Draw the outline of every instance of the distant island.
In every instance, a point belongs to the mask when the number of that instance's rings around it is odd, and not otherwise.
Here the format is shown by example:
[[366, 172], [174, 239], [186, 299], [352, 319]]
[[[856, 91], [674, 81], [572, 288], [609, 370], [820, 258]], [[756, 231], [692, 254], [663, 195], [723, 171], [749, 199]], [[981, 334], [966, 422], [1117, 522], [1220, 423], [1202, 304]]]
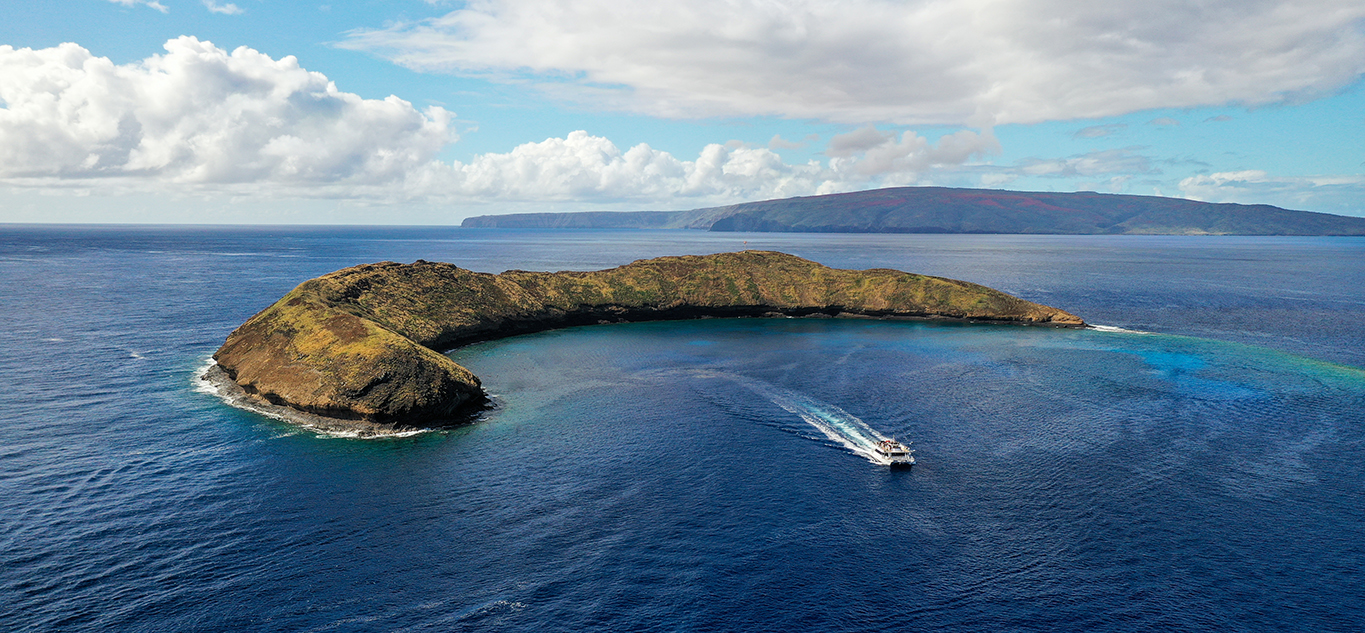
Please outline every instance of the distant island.
[[1105, 235], [1365, 235], [1365, 218], [1290, 210], [1268, 205], [1216, 204], [1176, 198], [1083, 192], [1055, 193], [933, 187], [899, 187], [847, 193], [772, 200], [685, 211], [538, 213], [480, 216], [463, 220], [463, 227], [516, 228], [632, 228], [762, 232], [1052, 234]]
[[421, 260], [409, 265], [387, 262], [351, 267], [307, 281], [233, 331], [214, 356], [217, 372], [251, 399], [358, 428], [393, 427], [439, 421], [486, 401], [479, 378], [438, 352], [474, 342], [563, 327], [601, 323], [724, 317], [860, 317], [946, 319], [1044, 325], [1056, 327], [1086, 327], [1080, 317], [975, 284], [885, 269], [859, 271], [834, 269], [788, 254], [760, 250], [699, 256], [662, 257], [595, 272], [531, 272], [515, 270], [494, 275]]

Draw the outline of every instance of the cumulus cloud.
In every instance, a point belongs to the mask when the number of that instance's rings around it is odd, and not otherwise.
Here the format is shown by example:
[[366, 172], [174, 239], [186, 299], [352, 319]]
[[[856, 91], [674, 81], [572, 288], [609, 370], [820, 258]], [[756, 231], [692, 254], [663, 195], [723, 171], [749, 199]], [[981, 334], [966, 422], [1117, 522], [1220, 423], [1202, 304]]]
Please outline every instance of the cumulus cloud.
[[911, 132], [896, 134], [865, 128], [830, 139], [836, 155], [827, 163], [787, 164], [771, 149], [747, 147], [740, 143], [708, 144], [694, 160], [683, 160], [642, 143], [622, 152], [611, 140], [579, 131], [537, 143], [526, 143], [507, 153], [483, 154], [466, 163], [432, 166], [420, 180], [422, 195], [455, 195], [463, 199], [565, 201], [591, 199], [602, 202], [623, 201], [658, 201], [675, 204], [678, 198], [690, 199], [694, 205], [827, 193], [915, 182], [929, 175], [958, 168], [980, 154], [998, 151], [998, 144], [991, 134], [964, 131], [944, 136], [935, 144]]
[[156, 0], [109, 0], [110, 2], [127, 7], [142, 6], [146, 6], [164, 13], [168, 13], [168, 8]]
[[1334, 175], [1299, 177], [1277, 177], [1259, 169], [1230, 172], [1219, 172], [1188, 177], [1180, 181], [1179, 188], [1185, 197], [1210, 202], [1232, 202], [1246, 204], [1271, 204], [1293, 209], [1308, 209], [1355, 216], [1365, 216], [1365, 175]]
[[828, 143], [825, 153], [833, 157], [845, 157], [870, 150], [885, 145], [894, 143], [895, 133], [879, 131], [875, 126], [868, 125], [852, 132], [836, 135]]
[[1063, 159], [1048, 159], [1032, 158], [1021, 161], [1016, 168], [1017, 174], [1031, 176], [1060, 177], [1090, 177], [1115, 174], [1128, 175], [1160, 173], [1152, 165], [1150, 159], [1134, 151], [1138, 148], [1122, 148], [1092, 152]]
[[[457, 139], [451, 113], [437, 106], [419, 110], [396, 96], [377, 101], [341, 91], [323, 75], [302, 69], [292, 56], [277, 60], [245, 47], [230, 52], [188, 36], [166, 42], [164, 54], [120, 66], [73, 43], [37, 50], [0, 46], [0, 182], [23, 187], [126, 191], [222, 192], [230, 195], [324, 197], [370, 200], [606, 202], [621, 201], [674, 204], [677, 198], [720, 203], [915, 182], [928, 172], [950, 170], [1000, 149], [992, 133], [961, 130], [932, 142], [912, 132], [884, 132], [868, 126], [830, 139], [827, 163], [788, 164], [772, 149], [736, 142], [709, 144], [690, 160], [642, 144], [622, 150], [609, 139], [580, 131], [459, 162], [441, 162], [437, 153]], [[796, 145], [776, 136], [769, 144], [778, 148]]]
[[227, 15], [235, 15], [243, 13], [245, 11], [233, 3], [220, 4], [212, 0], [203, 0], [203, 4], [211, 13]]
[[987, 0], [706, 0], [669, 3], [611, 0], [472, 0], [442, 17], [353, 32], [343, 46], [376, 52], [408, 68], [535, 82], [552, 93], [651, 114], [677, 117], [767, 115], [849, 122], [948, 123], [974, 126], [1102, 117], [1147, 109], [1230, 104], [1252, 105], [1307, 99], [1339, 89], [1365, 74], [1365, 5], [1357, 0], [1154, 0], [1144, 3]]
[[302, 70], [293, 56], [277, 60], [245, 47], [229, 52], [190, 36], [167, 41], [164, 53], [133, 64], [117, 65], [73, 43], [42, 50], [0, 48], [0, 178], [48, 182], [87, 179], [151, 180], [193, 184], [354, 182], [363, 184], [393, 180], [432, 161], [437, 152], [457, 137], [451, 127], [451, 113], [436, 106], [420, 111], [396, 96], [374, 101], [340, 91], [323, 75]]
[[[950, 186], [1004, 187], [1023, 179], [1053, 179], [1069, 181], [1066, 187], [1070, 189], [1102, 191], [1112, 193], [1132, 192], [1132, 187], [1138, 184], [1154, 185], [1161, 181], [1152, 179], [1162, 173], [1151, 158], [1140, 153], [1141, 147], [1128, 147], [1086, 153], [1063, 158], [1027, 158], [1008, 165], [984, 164], [970, 165], [928, 173], [929, 177], [945, 181]], [[1142, 181], [1134, 181], [1137, 176], [1147, 176]]]
[[565, 201], [587, 199], [600, 201], [639, 200], [660, 200], [677, 197], [724, 201], [795, 195], [813, 192], [826, 172], [818, 165], [787, 165], [770, 149], [708, 144], [695, 160], [686, 161], [642, 143], [623, 151], [608, 139], [577, 130], [564, 137], [523, 144], [506, 153], [481, 154], [468, 163], [456, 162], [452, 166], [432, 165], [421, 186], [429, 193], [483, 199]]
[[808, 144], [805, 142], [798, 142], [792, 141], [782, 138], [780, 134], [775, 134], [770, 140], [767, 145], [768, 148], [773, 150], [788, 149], [799, 149], [803, 148]]
[[[998, 185], [1020, 178], [1090, 179], [1109, 191], [1123, 189], [1134, 175], [1161, 173], [1134, 146], [1058, 159], [1035, 158], [1004, 166], [988, 163], [1001, 149], [991, 129], [961, 130], [931, 140], [912, 131], [890, 131], [867, 125], [830, 138], [822, 160], [786, 164], [774, 150], [798, 145], [776, 135], [765, 148], [736, 142], [708, 144], [693, 156], [679, 156], [642, 144], [624, 148], [584, 130], [458, 161], [442, 162], [437, 155], [457, 139], [451, 113], [437, 106], [420, 110], [397, 97], [375, 100], [340, 91], [323, 75], [301, 68], [292, 56], [276, 60], [246, 47], [228, 51], [189, 36], [166, 42], [164, 54], [120, 66], [73, 43], [37, 50], [0, 46], [0, 184], [36, 191], [219, 193], [244, 198], [329, 198], [386, 203], [420, 201], [436, 204], [492, 202], [680, 208], [907, 184]], [[1186, 196], [1217, 200], [1262, 201], [1266, 195], [1284, 206], [1315, 208], [1365, 199], [1362, 178], [1277, 179], [1258, 172], [1196, 176], [1180, 183]], [[1298, 194], [1314, 204], [1282, 202]]]
[[893, 133], [880, 131], [870, 125], [852, 132], [832, 137], [825, 153], [832, 157], [830, 164], [831, 169], [845, 176], [865, 177], [893, 174], [920, 173], [935, 167], [960, 165], [973, 159], [1000, 152], [999, 143], [990, 131], [979, 133], [968, 130], [963, 130], [944, 136], [935, 144], [911, 131], [905, 131], [898, 137]]
[[1127, 128], [1127, 124], [1108, 124], [1104, 125], [1089, 126], [1079, 129], [1073, 134], [1073, 138], [1100, 138], [1110, 136], [1122, 131]]

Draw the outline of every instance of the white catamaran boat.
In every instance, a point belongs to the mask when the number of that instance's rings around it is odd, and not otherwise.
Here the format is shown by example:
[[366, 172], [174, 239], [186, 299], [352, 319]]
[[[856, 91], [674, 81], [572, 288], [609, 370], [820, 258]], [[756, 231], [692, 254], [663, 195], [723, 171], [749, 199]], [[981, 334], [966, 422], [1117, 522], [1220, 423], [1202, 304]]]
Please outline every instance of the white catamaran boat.
[[913, 455], [913, 450], [909, 449], [904, 445], [893, 439], [887, 439], [879, 442], [874, 445], [874, 449], [878, 455], [892, 467], [911, 467], [915, 463], [915, 459]]

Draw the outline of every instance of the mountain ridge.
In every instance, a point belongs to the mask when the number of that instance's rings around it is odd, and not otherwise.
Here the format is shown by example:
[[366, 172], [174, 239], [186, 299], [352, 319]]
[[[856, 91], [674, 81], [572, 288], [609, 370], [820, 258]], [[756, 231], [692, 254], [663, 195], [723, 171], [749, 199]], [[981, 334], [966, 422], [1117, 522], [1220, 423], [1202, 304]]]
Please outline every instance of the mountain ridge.
[[680, 211], [544, 213], [481, 216], [465, 219], [461, 226], [475, 228], [607, 228], [696, 229], [725, 232], [946, 233], [1121, 235], [1365, 235], [1365, 218], [1292, 210], [1262, 204], [1210, 203], [1178, 198], [1085, 192], [1041, 192], [933, 187], [899, 187], [864, 191], [768, 200]]

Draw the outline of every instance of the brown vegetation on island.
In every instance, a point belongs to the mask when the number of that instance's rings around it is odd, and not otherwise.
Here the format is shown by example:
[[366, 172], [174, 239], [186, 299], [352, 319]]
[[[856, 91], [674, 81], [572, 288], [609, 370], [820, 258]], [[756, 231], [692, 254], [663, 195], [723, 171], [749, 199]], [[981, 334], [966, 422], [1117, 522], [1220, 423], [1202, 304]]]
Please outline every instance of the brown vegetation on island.
[[420, 260], [410, 265], [386, 262], [348, 268], [305, 282], [236, 329], [213, 357], [225, 374], [255, 398], [316, 415], [384, 424], [408, 424], [448, 418], [460, 408], [485, 401], [479, 378], [438, 352], [472, 342], [562, 327], [609, 322], [745, 316], [855, 316], [901, 318], [942, 318], [1083, 327], [1083, 320], [1064, 311], [1036, 304], [972, 283], [882, 269], [860, 271], [832, 269], [795, 256], [775, 252], [749, 251], [711, 255], [656, 258], [602, 271], [556, 273], [509, 271], [496, 275]]

